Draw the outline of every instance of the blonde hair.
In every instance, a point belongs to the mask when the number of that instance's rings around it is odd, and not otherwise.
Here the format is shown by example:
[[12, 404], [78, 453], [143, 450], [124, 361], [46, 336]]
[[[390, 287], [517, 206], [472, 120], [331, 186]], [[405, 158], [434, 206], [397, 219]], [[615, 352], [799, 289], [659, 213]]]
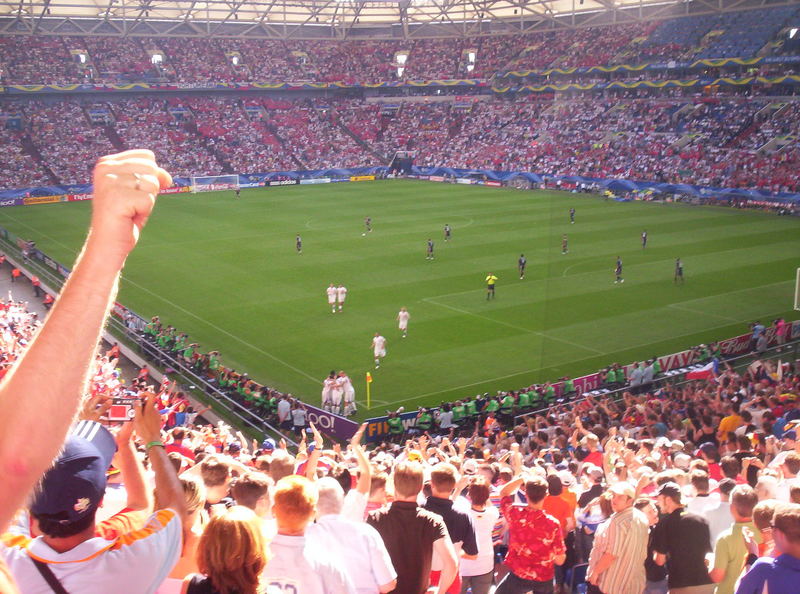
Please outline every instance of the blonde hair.
[[435, 465], [431, 471], [431, 486], [439, 492], [451, 492], [455, 487], [458, 477], [458, 472], [453, 464], [443, 462]]
[[416, 462], [403, 461], [396, 465], [392, 474], [395, 496], [406, 497], [416, 496], [421, 491], [423, 484], [423, 468], [421, 464]]
[[196, 557], [199, 570], [209, 578], [215, 590], [222, 594], [258, 594], [260, 576], [268, 561], [268, 549], [263, 534], [260, 520], [251, 509], [240, 506], [236, 506], [229, 509], [226, 513], [213, 517], [205, 528], [199, 542]]
[[180, 478], [181, 483], [186, 504], [186, 511], [187, 515], [193, 514], [204, 507], [206, 500], [206, 494], [204, 485], [201, 481], [194, 477], [189, 476]]

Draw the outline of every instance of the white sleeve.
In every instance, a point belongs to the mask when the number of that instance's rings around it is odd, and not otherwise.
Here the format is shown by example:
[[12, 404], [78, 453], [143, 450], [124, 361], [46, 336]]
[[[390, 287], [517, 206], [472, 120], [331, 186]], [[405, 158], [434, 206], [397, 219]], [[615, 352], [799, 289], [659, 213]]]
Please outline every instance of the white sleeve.
[[369, 529], [367, 533], [370, 561], [372, 572], [376, 583], [381, 586], [390, 582], [397, 578], [397, 573], [393, 565], [387, 549], [380, 535], [375, 528], [365, 523], [364, 527]]
[[182, 522], [177, 513], [171, 509], [158, 510], [151, 515], [144, 528], [125, 534], [118, 538], [113, 548], [107, 553], [110, 562], [108, 567], [120, 567], [120, 576], [125, 574], [122, 567], [136, 568], [137, 576], [134, 580], [143, 593], [154, 592], [166, 578], [179, 559], [182, 551]]
[[341, 514], [346, 519], [362, 524], [365, 520], [365, 514], [368, 501], [368, 496], [359, 492], [355, 488], [351, 488], [344, 498]]

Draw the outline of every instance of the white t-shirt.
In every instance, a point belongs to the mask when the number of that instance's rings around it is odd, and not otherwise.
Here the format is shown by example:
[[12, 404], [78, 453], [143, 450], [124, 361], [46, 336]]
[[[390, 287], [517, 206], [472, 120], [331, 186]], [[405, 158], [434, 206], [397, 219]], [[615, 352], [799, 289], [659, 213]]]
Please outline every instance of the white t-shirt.
[[409, 317], [409, 313], [406, 311], [400, 311], [398, 314], [398, 319], [399, 329], [403, 330], [407, 328]]
[[336, 551], [339, 563], [353, 583], [356, 592], [360, 594], [375, 594], [381, 585], [389, 583], [397, 577], [387, 550], [379, 533], [371, 526], [363, 522], [354, 522], [339, 515], [327, 515], [320, 518], [317, 523], [309, 527], [306, 532], [307, 537], [323, 550]]
[[471, 560], [462, 558], [460, 564], [460, 576], [475, 576], [487, 574], [494, 569], [494, 554], [492, 538], [492, 531], [499, 518], [499, 510], [489, 503], [485, 510], [480, 512], [470, 508], [468, 512], [473, 521], [478, 547], [477, 559]]
[[385, 356], [385, 346], [386, 340], [383, 336], [379, 335], [373, 338], [372, 345], [376, 356], [378, 355]]
[[56, 552], [45, 543], [43, 537], [32, 539], [22, 535], [4, 534], [0, 539], [0, 552], [17, 582], [21, 592], [28, 594], [52, 594], [52, 590], [33, 564], [31, 557], [45, 562], [68, 592], [84, 594], [107, 594], [113, 592], [128, 592], [140, 594], [153, 594], [179, 560], [182, 548], [182, 529], [180, 517], [172, 509], [158, 510], [150, 517], [144, 528], [126, 534], [111, 542], [96, 536], [63, 553]]
[[329, 305], [330, 304], [335, 304], [337, 295], [337, 291], [336, 287], [328, 287], [326, 291]]
[[355, 391], [351, 379], [345, 375], [340, 377], [341, 383], [342, 388], [346, 399], [352, 400], [355, 394]]
[[272, 556], [263, 573], [267, 594], [283, 594], [296, 592], [300, 594], [355, 594], [356, 592], [344, 571], [337, 565], [330, 552], [310, 545], [305, 536], [289, 536], [277, 533], [270, 544]]
[[344, 303], [346, 297], [347, 291], [346, 287], [342, 286], [339, 286], [336, 290], [339, 303]]
[[288, 400], [284, 399], [278, 402], [277, 407], [277, 411], [279, 420], [282, 421], [286, 420], [289, 416], [291, 411], [291, 405]]
[[330, 401], [333, 391], [335, 387], [336, 380], [334, 378], [326, 377], [323, 383], [322, 398], [323, 403]]

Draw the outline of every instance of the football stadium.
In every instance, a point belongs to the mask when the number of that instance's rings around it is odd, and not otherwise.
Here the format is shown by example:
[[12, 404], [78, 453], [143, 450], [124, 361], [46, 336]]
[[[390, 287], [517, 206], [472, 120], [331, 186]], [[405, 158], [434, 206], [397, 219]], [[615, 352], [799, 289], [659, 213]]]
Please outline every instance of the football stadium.
[[800, 358], [800, 1], [749, 0], [325, 1], [34, 0], [0, 7], [0, 305], [0, 458], [10, 481], [1, 488], [0, 593], [403, 593], [792, 593], [800, 560]]

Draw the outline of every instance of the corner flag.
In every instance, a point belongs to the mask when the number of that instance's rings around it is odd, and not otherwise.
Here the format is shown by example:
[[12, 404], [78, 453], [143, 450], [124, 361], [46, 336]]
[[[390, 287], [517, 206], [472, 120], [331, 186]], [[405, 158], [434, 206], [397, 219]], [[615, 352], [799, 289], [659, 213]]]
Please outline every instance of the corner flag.
[[370, 372], [368, 370], [366, 373], [366, 381], [367, 403], [367, 409], [371, 408], [371, 398], [370, 387], [373, 380]]

